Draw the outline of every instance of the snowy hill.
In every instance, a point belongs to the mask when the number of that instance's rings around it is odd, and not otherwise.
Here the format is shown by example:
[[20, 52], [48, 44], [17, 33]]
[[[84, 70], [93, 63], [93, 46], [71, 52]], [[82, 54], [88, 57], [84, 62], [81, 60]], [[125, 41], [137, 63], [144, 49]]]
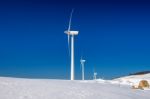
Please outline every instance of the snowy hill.
[[149, 83], [150, 85], [150, 73], [147, 73], [147, 74], [133, 75], [122, 77], [112, 80], [118, 82], [121, 84], [134, 85], [138, 85], [141, 80], [147, 80]]
[[26, 79], [16, 78], [0, 77], [0, 99], [150, 99], [150, 91], [146, 90], [139, 90], [131, 89], [130, 86], [128, 86], [124, 85], [120, 86], [116, 84], [106, 83], [103, 81], [75, 81], [63, 80], [59, 80], [39, 79]]
[[141, 75], [150, 73], [150, 71], [142, 71], [140, 72], [132, 73], [129, 75]]

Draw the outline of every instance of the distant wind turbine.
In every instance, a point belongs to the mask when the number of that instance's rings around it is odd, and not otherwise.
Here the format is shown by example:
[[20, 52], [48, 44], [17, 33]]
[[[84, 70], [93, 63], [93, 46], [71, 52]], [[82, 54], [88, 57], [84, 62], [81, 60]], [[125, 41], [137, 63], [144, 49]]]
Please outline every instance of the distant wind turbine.
[[84, 64], [86, 60], [82, 59], [82, 56], [80, 60], [80, 61], [82, 68], [82, 80], [84, 80]]
[[64, 33], [68, 35], [68, 41], [69, 55], [70, 53], [70, 35], [71, 37], [71, 78], [69, 79], [74, 80], [75, 76], [74, 78], [74, 66], [75, 68], [74, 63], [74, 37], [76, 34], [77, 36], [79, 31], [71, 31], [71, 25], [72, 21], [71, 23], [72, 19], [72, 15], [74, 10], [71, 11], [73, 12], [71, 12], [69, 21], [68, 30], [67, 29]]
[[94, 71], [93, 79], [96, 80], [97, 78], [97, 72]]

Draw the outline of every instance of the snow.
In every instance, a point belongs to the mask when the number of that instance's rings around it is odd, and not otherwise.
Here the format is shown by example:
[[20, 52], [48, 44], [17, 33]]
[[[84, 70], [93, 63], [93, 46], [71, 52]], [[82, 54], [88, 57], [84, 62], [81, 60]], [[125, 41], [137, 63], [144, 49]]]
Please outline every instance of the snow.
[[134, 75], [122, 77], [112, 80], [115, 81], [121, 84], [130, 85], [134, 86], [132, 85], [137, 86], [138, 86], [138, 85], [141, 80], [147, 80], [150, 84], [150, 73], [148, 74], [138, 75]]
[[32, 79], [14, 78], [4, 77], [0, 77], [0, 99], [150, 99], [150, 92], [149, 90], [145, 90], [133, 89], [129, 86], [127, 85], [121, 85], [113, 82], [117, 82], [117, 80], [108, 80], [108, 81], [100, 79], [98, 80], [87, 80], [83, 81], [79, 80], [72, 81], [68, 80], [64, 80], [44, 79]]

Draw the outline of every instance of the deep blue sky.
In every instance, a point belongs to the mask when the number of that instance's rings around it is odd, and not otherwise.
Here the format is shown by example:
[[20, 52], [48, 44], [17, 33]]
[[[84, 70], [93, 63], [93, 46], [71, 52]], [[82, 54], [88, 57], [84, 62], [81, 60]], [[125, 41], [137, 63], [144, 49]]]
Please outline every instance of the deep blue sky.
[[98, 72], [98, 76], [104, 78], [112, 78], [117, 77], [131, 73], [146, 70], [150, 70], [150, 2], [143, 0], [106, 0], [102, 1], [98, 0], [84, 1], [80, 1], [76, 0], [72, 1], [54, 0], [24, 0], [12, 1], [5, 0], [0, 2], [0, 76], [24, 77], [31, 78], [46, 78], [65, 79], [69, 79], [70, 75], [70, 69], [68, 53], [67, 41], [67, 37], [64, 33], [68, 26], [68, 19], [72, 8], [76, 8], [73, 15], [72, 25], [72, 29], [80, 31], [79, 35], [75, 37], [75, 60], [76, 78], [80, 80], [81, 76], [80, 59], [81, 55], [87, 60], [85, 66], [86, 79], [91, 79], [93, 74], [94, 69]]

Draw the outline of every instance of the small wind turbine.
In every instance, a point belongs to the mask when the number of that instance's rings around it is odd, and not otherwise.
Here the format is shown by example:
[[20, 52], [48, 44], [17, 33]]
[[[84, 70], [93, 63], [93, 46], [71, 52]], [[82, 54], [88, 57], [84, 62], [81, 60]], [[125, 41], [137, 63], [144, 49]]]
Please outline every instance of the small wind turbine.
[[82, 67], [82, 80], [84, 80], [84, 64], [86, 60], [83, 60], [81, 56], [80, 62]]
[[96, 80], [97, 78], [97, 72], [94, 71], [93, 79]]
[[[70, 15], [69, 23], [68, 30], [67, 29], [64, 33], [68, 35], [68, 44], [69, 52], [70, 52], [70, 37], [71, 35], [71, 80], [74, 80], [75, 76], [74, 78], [74, 66], [75, 68], [74, 63], [74, 37], [76, 34], [77, 36], [79, 31], [71, 31], [71, 23], [72, 19], [73, 9]], [[70, 54], [70, 53], [69, 53], [69, 54]]]

